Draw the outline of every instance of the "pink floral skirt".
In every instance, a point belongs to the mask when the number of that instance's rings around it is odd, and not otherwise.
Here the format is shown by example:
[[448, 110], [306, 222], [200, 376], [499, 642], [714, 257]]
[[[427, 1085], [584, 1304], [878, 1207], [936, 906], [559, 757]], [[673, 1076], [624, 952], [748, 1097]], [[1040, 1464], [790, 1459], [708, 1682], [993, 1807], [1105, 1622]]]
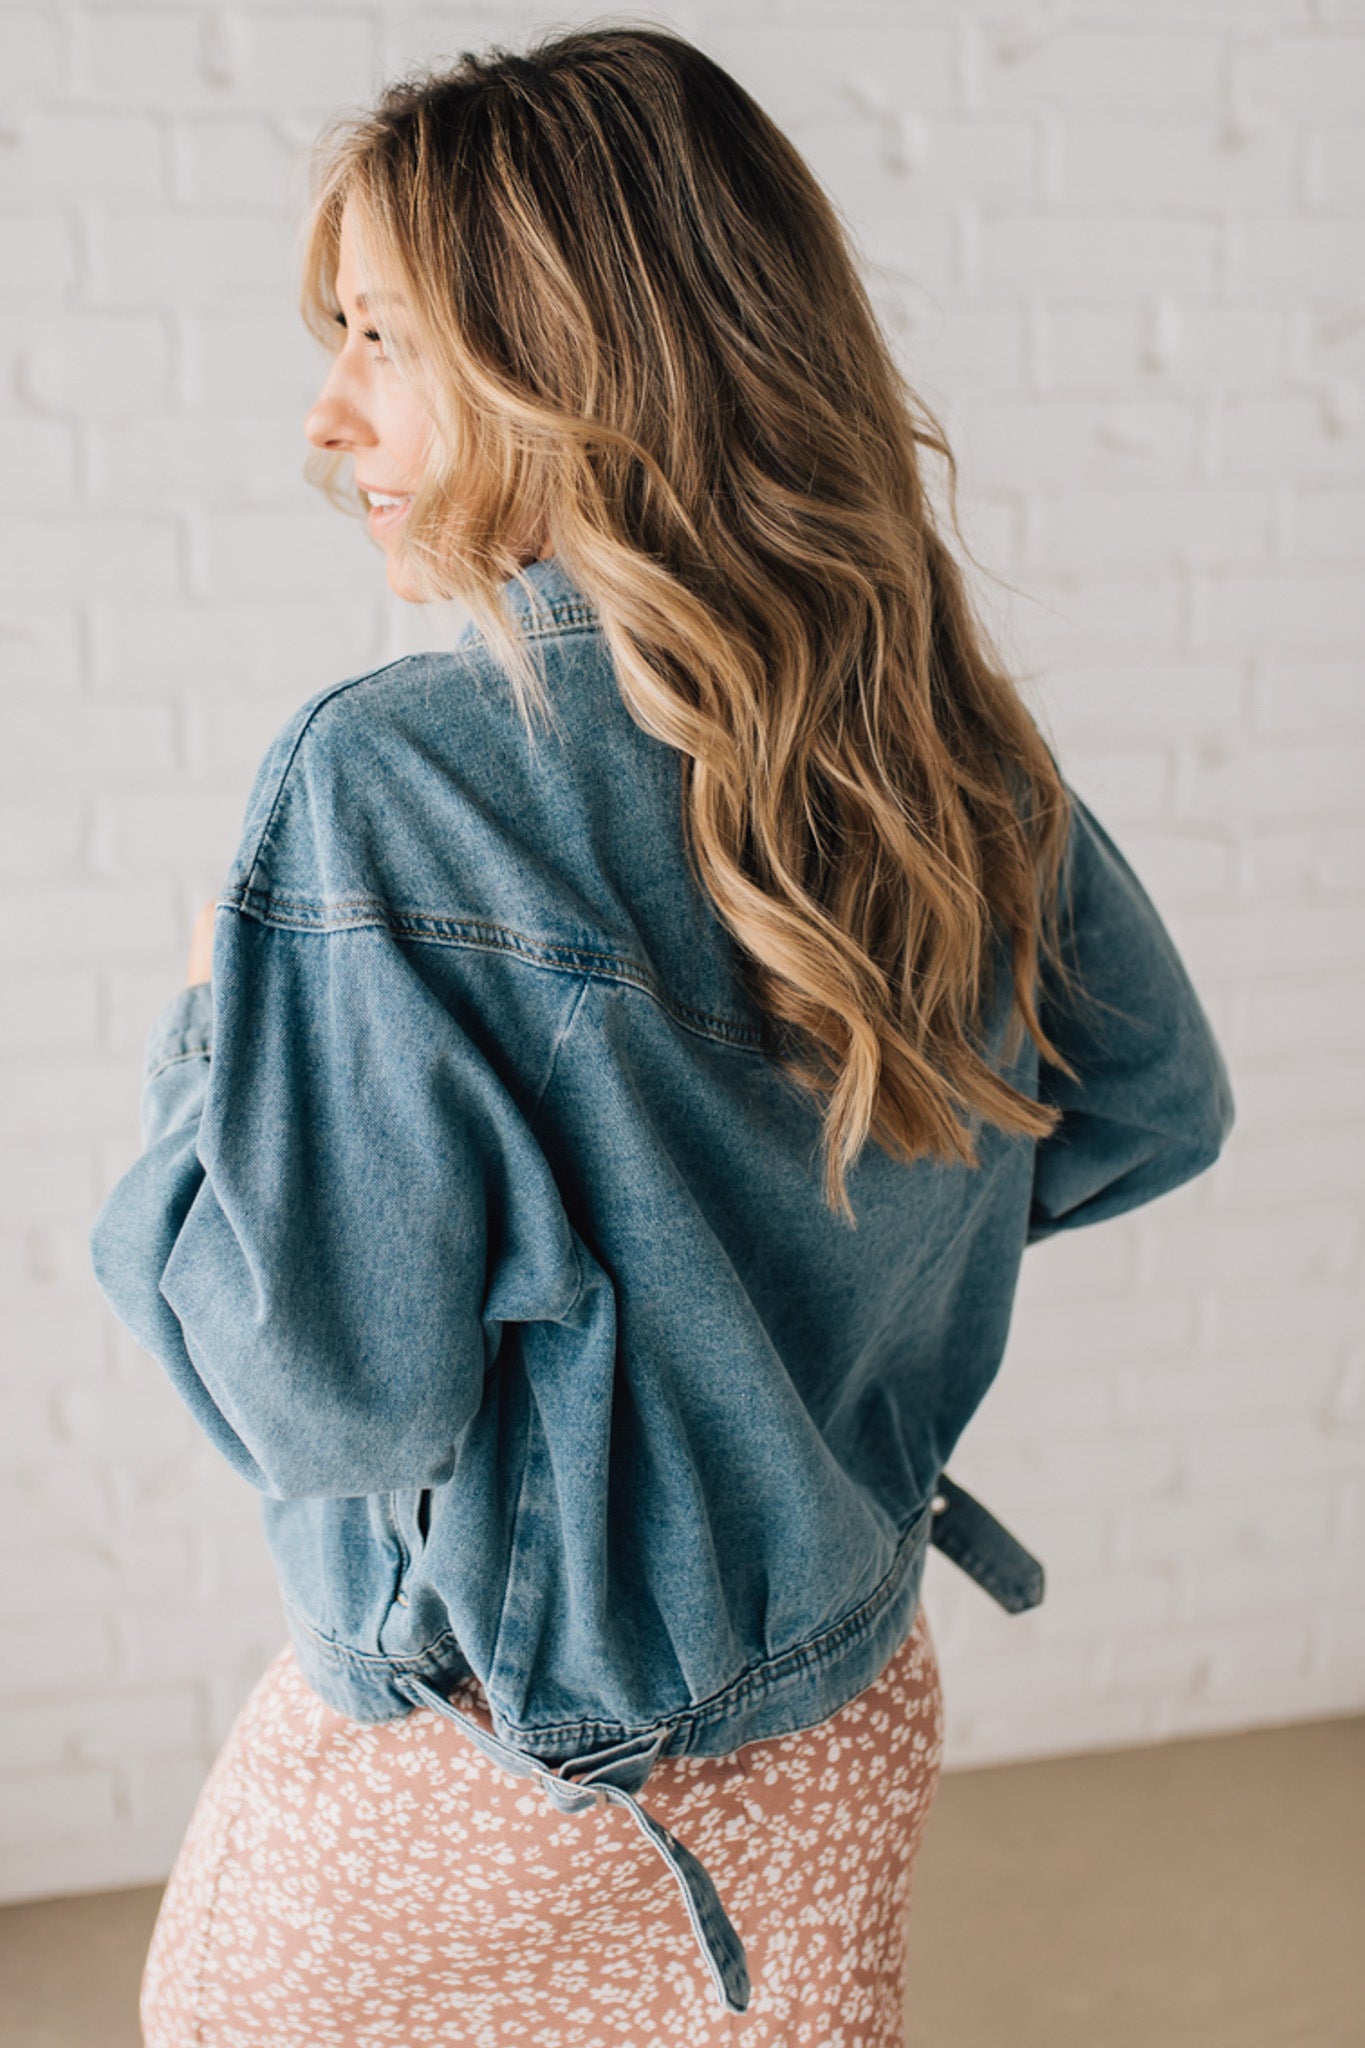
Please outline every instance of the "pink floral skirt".
[[[329, 1708], [307, 1686], [288, 1647], [273, 1660], [245, 1703], [203, 1787], [161, 1904], [143, 1974], [141, 2012], [146, 2048], [586, 2048], [741, 2043], [758, 2048], [903, 2048], [905, 1938], [913, 1865], [940, 1773], [943, 1715], [938, 1663], [922, 1606], [910, 1633], [869, 1688], [816, 1728], [752, 1743], [724, 1757], [663, 1757], [654, 1765], [640, 1803], [704, 1862], [747, 1952], [752, 1991], [744, 2015], [721, 2009], [673, 1879], [625, 1809], [605, 1803], [574, 1816], [558, 1813], [530, 1782], [494, 1766], [454, 1724], [429, 1709], [374, 1726], [357, 1723]], [[470, 1678], [450, 1696], [491, 1727], [481, 1686]]]

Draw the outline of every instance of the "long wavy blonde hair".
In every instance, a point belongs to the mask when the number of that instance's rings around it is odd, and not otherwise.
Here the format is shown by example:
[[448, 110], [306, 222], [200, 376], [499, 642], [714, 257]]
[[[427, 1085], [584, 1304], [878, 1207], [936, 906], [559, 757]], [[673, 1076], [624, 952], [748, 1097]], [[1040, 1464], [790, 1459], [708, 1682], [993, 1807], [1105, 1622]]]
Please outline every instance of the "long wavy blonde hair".
[[[527, 729], [546, 706], [544, 680], [501, 600], [540, 535], [595, 608], [630, 715], [681, 754], [685, 842], [698, 876], [730, 934], [785, 1071], [823, 1102], [824, 1200], [855, 1222], [844, 1179], [870, 1134], [895, 1156], [978, 1163], [973, 1122], [1040, 1139], [1060, 1114], [1005, 1081], [980, 1038], [997, 942], [1007, 945], [1013, 978], [1008, 1058], [1028, 1031], [1042, 1056], [1073, 1073], [1041, 1027], [1034, 988], [1044, 959], [1069, 983], [1057, 930], [1070, 800], [1052, 754], [972, 614], [962, 575], [935, 529], [918, 466], [921, 447], [947, 459], [956, 532], [957, 467], [940, 426], [900, 374], [865, 293], [835, 207], [793, 145], [726, 71], [685, 40], [654, 26], [591, 26], [407, 75], [322, 130], [302, 243], [302, 315], [324, 347], [339, 345], [335, 281], [343, 208], [349, 201], [366, 272], [409, 301], [402, 334], [382, 320], [385, 347], [425, 396], [435, 434], [399, 543], [407, 584], [428, 600], [457, 599], [504, 662]], [[338, 505], [361, 506], [339, 481], [340, 455], [314, 454], [304, 471]]]

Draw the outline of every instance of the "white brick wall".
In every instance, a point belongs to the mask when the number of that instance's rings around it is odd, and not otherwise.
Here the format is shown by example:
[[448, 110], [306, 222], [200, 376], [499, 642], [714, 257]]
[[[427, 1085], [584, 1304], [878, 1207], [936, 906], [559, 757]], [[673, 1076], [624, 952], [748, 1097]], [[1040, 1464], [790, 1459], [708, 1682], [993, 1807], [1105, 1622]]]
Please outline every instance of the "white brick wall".
[[[705, 43], [788, 125], [845, 211], [908, 373], [943, 419], [961, 462], [963, 527], [988, 570], [981, 601], [1077, 784], [1125, 847], [1171, 923], [1231, 1058], [1241, 1121], [1217, 1169], [1146, 1211], [1030, 1253], [1006, 1367], [952, 1465], [1047, 1562], [1044, 1607], [1009, 1618], [935, 1553], [926, 1588], [949, 1691], [949, 1766], [1350, 1711], [1364, 1705], [1365, 1342], [1362, 1338], [1365, 938], [1362, 316], [1365, 12], [1358, 0], [731, 1], [659, 15]], [[259, 753], [289, 711], [329, 680], [433, 639], [429, 619], [389, 600], [377, 555], [301, 483], [302, 425], [319, 364], [294, 312], [293, 242], [305, 147], [323, 118], [415, 60], [521, 34], [536, 14], [265, 1], [244, 5], [0, 4], [0, 466], [0, 861], [5, 923], [0, 1281], [7, 1341], [0, 1409], [0, 1614], [8, 1647], [0, 1715], [0, 1896], [17, 1897], [160, 1878], [212, 1753], [283, 1632], [253, 1495], [200, 1440], [154, 1363], [130, 1345], [94, 1289], [84, 1239], [96, 1205], [137, 1150], [137, 1064], [149, 1019], [182, 978], [192, 916], [221, 880]]]

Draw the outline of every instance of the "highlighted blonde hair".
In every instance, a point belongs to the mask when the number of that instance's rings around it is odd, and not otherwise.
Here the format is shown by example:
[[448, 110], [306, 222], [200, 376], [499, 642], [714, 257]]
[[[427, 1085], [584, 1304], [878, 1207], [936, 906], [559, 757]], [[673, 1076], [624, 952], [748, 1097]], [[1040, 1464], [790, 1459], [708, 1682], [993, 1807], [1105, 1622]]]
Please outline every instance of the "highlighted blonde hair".
[[[731, 935], [786, 1072], [823, 1102], [824, 1200], [855, 1223], [844, 1178], [870, 1135], [895, 1156], [978, 1163], [972, 1121], [1041, 1139], [1060, 1114], [1012, 1086], [992, 1064], [980, 1036], [996, 948], [1007, 949], [1013, 981], [1008, 1058], [1028, 1031], [1042, 1055], [1072, 1073], [1040, 1025], [1034, 987], [1044, 958], [1067, 980], [1056, 931], [1070, 799], [1051, 753], [973, 616], [961, 573], [935, 529], [918, 466], [921, 447], [946, 458], [957, 534], [957, 468], [941, 428], [902, 378], [871, 308], [835, 209], [797, 150], [732, 77], [687, 41], [654, 26], [607, 26], [542, 37], [521, 54], [496, 48], [391, 82], [367, 111], [338, 118], [320, 137], [303, 256], [302, 313], [319, 341], [339, 345], [335, 285], [342, 211], [349, 201], [367, 276], [409, 300], [401, 326], [376, 318], [399, 368], [424, 393], [436, 430], [397, 548], [408, 584], [426, 600], [458, 599], [504, 662], [528, 732], [545, 687], [502, 604], [502, 589], [544, 541], [596, 609], [626, 705], [641, 727], [680, 752], [688, 858]], [[308, 478], [345, 504], [334, 455], [309, 458]]]

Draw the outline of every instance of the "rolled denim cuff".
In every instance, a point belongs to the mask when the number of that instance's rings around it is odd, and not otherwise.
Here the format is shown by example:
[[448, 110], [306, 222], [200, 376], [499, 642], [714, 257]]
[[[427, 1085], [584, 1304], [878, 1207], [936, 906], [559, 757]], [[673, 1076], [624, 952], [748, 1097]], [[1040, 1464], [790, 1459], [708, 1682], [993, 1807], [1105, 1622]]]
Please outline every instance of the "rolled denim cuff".
[[146, 1041], [142, 1079], [144, 1083], [163, 1067], [177, 1060], [211, 1055], [213, 1028], [212, 983], [201, 981], [181, 987], [154, 1019]]

